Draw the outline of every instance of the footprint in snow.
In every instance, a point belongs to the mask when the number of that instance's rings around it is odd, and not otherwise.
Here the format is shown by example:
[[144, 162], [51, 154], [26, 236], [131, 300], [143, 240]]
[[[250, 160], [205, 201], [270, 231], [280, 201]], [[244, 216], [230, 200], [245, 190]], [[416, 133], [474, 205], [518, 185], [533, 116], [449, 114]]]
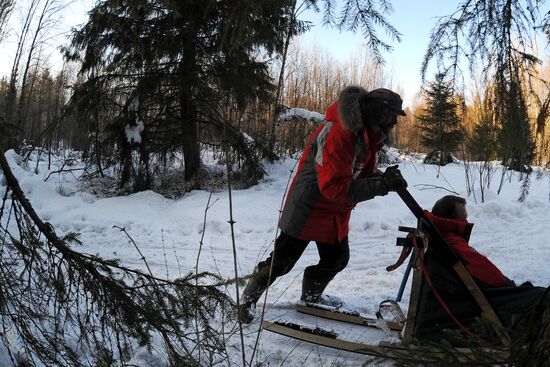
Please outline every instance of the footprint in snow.
[[362, 227], [363, 227], [363, 230], [368, 230], [373, 227], [374, 223], [372, 222], [365, 222]]

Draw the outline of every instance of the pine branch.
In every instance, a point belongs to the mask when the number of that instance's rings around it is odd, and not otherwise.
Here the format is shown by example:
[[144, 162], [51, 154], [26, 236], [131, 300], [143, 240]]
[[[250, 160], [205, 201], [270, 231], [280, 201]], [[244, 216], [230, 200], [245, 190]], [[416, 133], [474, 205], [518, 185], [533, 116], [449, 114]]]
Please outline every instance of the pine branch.
[[531, 180], [531, 172], [530, 172], [526, 174], [525, 173], [521, 186], [521, 193], [519, 198], [519, 202], [524, 202], [529, 194], [530, 190]]
[[[146, 273], [121, 266], [117, 260], [105, 260], [97, 256], [82, 254], [72, 249], [70, 243], [80, 243], [74, 233], [59, 237], [51, 225], [41, 220], [25, 196], [12, 172], [0, 148], [0, 163], [8, 188], [12, 192], [11, 213], [16, 222], [19, 235], [13, 235], [7, 227], [0, 227], [3, 237], [0, 249], [0, 291], [3, 331], [10, 327], [21, 340], [28, 360], [38, 359], [45, 365], [79, 366], [88, 364], [79, 357], [86, 348], [93, 351], [96, 361], [113, 359], [123, 361], [137, 346], [150, 346], [154, 336], [159, 336], [163, 342], [167, 359], [174, 365], [197, 365], [190, 348], [197, 342], [194, 331], [189, 328], [191, 320], [197, 319], [202, 327], [201, 347], [214, 355], [224, 350], [216, 330], [210, 326], [210, 321], [219, 309], [232, 310], [230, 298], [216, 288], [225, 283], [218, 277], [205, 273], [190, 274], [182, 278], [172, 281], [155, 277], [150, 270]], [[196, 278], [213, 278], [219, 284], [196, 286]], [[6, 211], [4, 199], [1, 215]]]

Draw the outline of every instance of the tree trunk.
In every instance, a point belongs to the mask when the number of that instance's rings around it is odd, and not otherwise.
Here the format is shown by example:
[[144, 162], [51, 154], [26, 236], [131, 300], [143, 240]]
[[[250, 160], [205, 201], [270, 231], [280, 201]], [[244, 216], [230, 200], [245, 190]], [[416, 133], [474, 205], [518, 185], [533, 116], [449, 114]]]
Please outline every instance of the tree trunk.
[[290, 40], [292, 37], [292, 30], [296, 19], [295, 10], [297, 1], [294, 1], [290, 16], [289, 24], [287, 30], [284, 48], [283, 51], [281, 65], [281, 69], [279, 75], [278, 83], [275, 100], [274, 111], [268, 144], [267, 151], [268, 156], [264, 157], [272, 162], [278, 158], [274, 151], [276, 139], [276, 133], [278, 122], [278, 118], [281, 108], [280, 109], [282, 91], [284, 84], [284, 73], [286, 65], [287, 56]]
[[27, 92], [27, 83], [28, 75], [36, 48], [38, 44], [38, 37], [43, 28], [49, 6], [51, 5], [51, 1], [47, 0], [44, 5], [37, 24], [27, 56], [27, 59], [23, 70], [23, 74], [21, 82], [21, 90], [17, 113], [18, 126], [23, 137], [30, 137], [31, 127], [27, 128], [25, 127], [28, 125], [26, 121], [28, 104], [25, 99]]
[[197, 68], [196, 65], [196, 43], [193, 32], [184, 44], [183, 59], [180, 71], [180, 90], [181, 95], [180, 100], [182, 131], [182, 145], [184, 157], [185, 173], [184, 177], [187, 182], [193, 181], [197, 178], [200, 166], [200, 146], [198, 140], [197, 111], [194, 99], [193, 91], [196, 87]]
[[25, 17], [24, 23], [18, 41], [17, 47], [11, 72], [7, 99], [6, 112], [7, 136], [4, 140], [6, 149], [16, 148], [20, 141], [20, 132], [21, 126], [18, 126], [14, 117], [14, 113], [16, 112], [17, 98], [17, 86], [19, 67], [23, 53], [24, 47], [30, 27], [38, 2], [33, 0]]

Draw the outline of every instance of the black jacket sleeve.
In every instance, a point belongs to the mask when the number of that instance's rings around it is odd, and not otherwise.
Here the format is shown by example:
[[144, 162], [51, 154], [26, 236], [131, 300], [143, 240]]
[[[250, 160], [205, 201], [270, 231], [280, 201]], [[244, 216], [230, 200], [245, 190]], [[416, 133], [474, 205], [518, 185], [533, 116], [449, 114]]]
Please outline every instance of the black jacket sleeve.
[[389, 190], [388, 186], [383, 179], [379, 176], [374, 176], [365, 178], [353, 180], [350, 185], [348, 195], [350, 203], [356, 203], [372, 199], [376, 196], [383, 196], [388, 194]]

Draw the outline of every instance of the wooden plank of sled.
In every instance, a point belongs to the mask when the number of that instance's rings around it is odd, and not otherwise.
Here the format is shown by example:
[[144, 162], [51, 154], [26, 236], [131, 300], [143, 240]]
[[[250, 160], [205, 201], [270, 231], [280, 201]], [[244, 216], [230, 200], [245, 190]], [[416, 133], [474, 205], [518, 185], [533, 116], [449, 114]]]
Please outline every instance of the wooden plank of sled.
[[419, 300], [420, 300], [420, 294], [422, 279], [422, 272], [420, 269], [419, 263], [423, 255], [423, 249], [418, 253], [415, 252], [416, 259], [415, 260], [415, 267], [413, 271], [413, 276], [408, 310], [407, 314], [407, 318], [405, 324], [405, 328], [403, 334], [403, 343], [408, 344], [412, 343], [413, 339]]
[[396, 350], [394, 353], [393, 348], [389, 348], [374, 346], [353, 342], [317, 335], [307, 332], [298, 330], [267, 321], [262, 321], [262, 328], [269, 331], [296, 339], [328, 347], [351, 352], [382, 357], [390, 357], [389, 354], [394, 358], [398, 356], [395, 352], [400, 351], [399, 356], [403, 351], [402, 349]]
[[[363, 317], [359, 315], [353, 315], [340, 312], [311, 307], [303, 305], [297, 304], [296, 309], [298, 312], [311, 315], [348, 323], [365, 326], [372, 327], [377, 327], [377, 320], [373, 318], [369, 318]], [[399, 323], [390, 321], [384, 321], [388, 326], [392, 330], [396, 331], [400, 331], [404, 328]]]
[[[264, 320], [261, 325], [263, 329], [299, 340], [327, 347], [350, 352], [392, 359], [406, 359], [413, 360], [414, 356], [408, 356], [407, 354], [414, 351], [414, 348], [397, 344], [389, 344], [377, 346], [359, 343], [318, 335], [288, 327]], [[437, 351], [430, 354], [431, 359], [422, 359], [425, 361], [431, 361], [442, 360], [446, 355]], [[507, 358], [508, 353], [503, 351], [497, 351], [494, 356], [501, 355], [494, 363], [500, 363]], [[471, 361], [471, 359], [466, 352], [462, 351], [463, 354], [456, 356], [458, 360], [462, 362]]]

